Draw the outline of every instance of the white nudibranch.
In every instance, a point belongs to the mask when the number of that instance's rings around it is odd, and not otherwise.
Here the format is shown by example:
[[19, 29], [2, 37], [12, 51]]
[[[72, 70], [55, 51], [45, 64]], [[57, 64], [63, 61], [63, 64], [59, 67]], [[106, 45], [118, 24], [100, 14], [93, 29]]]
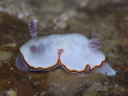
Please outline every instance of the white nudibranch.
[[23, 71], [45, 71], [58, 67], [58, 66], [63, 68], [64, 70], [68, 72], [79, 73], [94, 71], [95, 71], [106, 74], [106, 75], [113, 76], [116, 74], [115, 70], [109, 65], [105, 63], [105, 56], [99, 49], [102, 43], [102, 40], [97, 38], [96, 38], [89, 40], [86, 36], [79, 34], [75, 33], [65, 34], [61, 34], [51, 35], [44, 37], [37, 37], [37, 33], [35, 27], [33, 26], [35, 26], [33, 21], [31, 21], [29, 25], [31, 25], [29, 27], [32, 38], [32, 39], [28, 41], [28, 42], [21, 46], [20, 50], [20, 54], [17, 56], [16, 60], [16, 64], [17, 68]]

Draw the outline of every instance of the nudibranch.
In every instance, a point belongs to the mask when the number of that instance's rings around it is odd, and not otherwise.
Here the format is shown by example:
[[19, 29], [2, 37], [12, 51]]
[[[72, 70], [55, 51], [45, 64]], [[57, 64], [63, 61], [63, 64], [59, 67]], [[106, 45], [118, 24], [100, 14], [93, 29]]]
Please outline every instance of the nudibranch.
[[106, 75], [112, 76], [116, 74], [116, 72], [109, 64], [105, 63], [105, 56], [99, 49], [99, 48], [102, 44], [102, 40], [97, 38], [89, 39], [85, 36], [77, 33], [63, 34], [56, 34], [43, 37], [38, 37], [37, 34], [36, 30], [36, 26], [33, 20], [31, 20], [29, 24], [29, 28], [30, 34], [32, 37], [32, 39], [28, 41], [28, 42], [21, 46], [20, 50], [20, 54], [17, 56], [16, 60], [16, 64], [17, 68], [23, 71], [47, 71], [55, 68], [59, 66], [63, 68], [65, 71], [73, 73], [81, 73], [93, 71], [97, 71], [101, 73], [108, 74]]

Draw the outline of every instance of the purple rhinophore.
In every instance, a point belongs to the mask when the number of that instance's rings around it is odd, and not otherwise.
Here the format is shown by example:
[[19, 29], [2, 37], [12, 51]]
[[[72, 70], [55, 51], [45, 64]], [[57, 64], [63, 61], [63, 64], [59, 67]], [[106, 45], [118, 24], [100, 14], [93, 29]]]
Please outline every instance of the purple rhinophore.
[[29, 23], [29, 28], [30, 34], [32, 37], [36, 37], [37, 36], [36, 27], [36, 23], [32, 18]]
[[89, 41], [89, 46], [93, 48], [100, 48], [103, 42], [101, 39], [97, 38], [94, 38]]

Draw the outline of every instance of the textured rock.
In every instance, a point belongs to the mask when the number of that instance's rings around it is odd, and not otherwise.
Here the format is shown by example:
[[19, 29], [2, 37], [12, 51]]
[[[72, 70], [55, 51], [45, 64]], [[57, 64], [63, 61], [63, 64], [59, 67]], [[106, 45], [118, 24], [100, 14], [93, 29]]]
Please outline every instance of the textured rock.
[[7, 93], [7, 96], [17, 96], [17, 92], [13, 90], [9, 90]]
[[55, 72], [49, 72], [49, 74], [47, 82], [49, 86], [49, 91], [53, 93], [56, 96], [74, 96], [82, 94], [83, 90], [86, 90], [96, 82], [103, 82], [106, 78], [106, 77], [99, 74], [92, 73], [82, 74], [76, 74], [68, 73], [64, 71], [60, 70], [56, 70]]

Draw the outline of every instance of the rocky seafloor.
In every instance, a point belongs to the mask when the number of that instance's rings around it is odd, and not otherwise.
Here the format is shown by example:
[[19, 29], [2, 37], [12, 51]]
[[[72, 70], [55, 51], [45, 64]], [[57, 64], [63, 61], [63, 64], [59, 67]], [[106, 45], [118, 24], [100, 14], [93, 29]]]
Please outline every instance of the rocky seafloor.
[[[128, 96], [128, 4], [127, 0], [103, 0], [106, 2], [102, 2], [102, 0], [16, 0], [18, 1], [10, 0], [4, 0], [0, 2], [0, 96]], [[28, 22], [30, 18], [34, 18], [37, 22], [37, 31], [40, 36], [46, 36], [51, 34], [78, 33], [85, 35], [89, 38], [93, 38], [97, 37], [103, 39], [103, 44], [101, 49], [105, 54], [108, 62], [117, 72], [116, 76], [110, 77], [100, 74], [94, 72], [85, 74], [74, 74], [68, 73], [61, 69], [52, 70], [48, 72], [23, 72], [17, 69], [15, 65], [15, 59], [19, 52], [19, 47], [31, 38], [28, 29]]]

